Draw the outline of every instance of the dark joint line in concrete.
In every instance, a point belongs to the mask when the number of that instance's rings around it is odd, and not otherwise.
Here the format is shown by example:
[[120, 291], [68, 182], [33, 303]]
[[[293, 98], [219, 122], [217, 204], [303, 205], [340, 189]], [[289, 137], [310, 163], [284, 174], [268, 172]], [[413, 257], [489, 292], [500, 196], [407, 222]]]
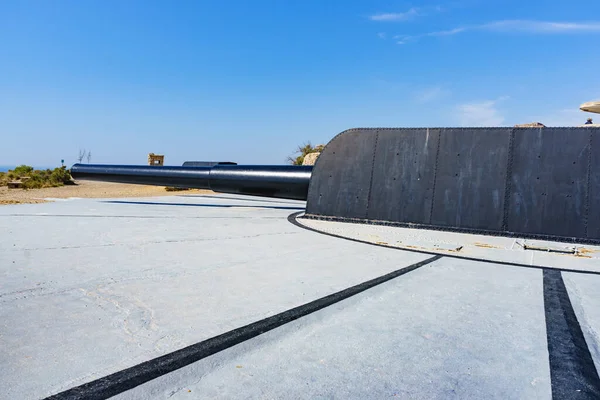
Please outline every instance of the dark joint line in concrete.
[[72, 399], [105, 399], [119, 394], [222, 351], [267, 332], [339, 302], [440, 259], [441, 255], [432, 257], [371, 280], [362, 283], [278, 314], [200, 342], [176, 351], [107, 376], [70, 389], [46, 398], [46, 400]]
[[544, 300], [552, 393], [553, 399], [565, 399], [569, 398], [586, 399], [600, 399], [600, 380], [580, 325], [574, 311], [560, 271], [556, 270], [543, 270]]

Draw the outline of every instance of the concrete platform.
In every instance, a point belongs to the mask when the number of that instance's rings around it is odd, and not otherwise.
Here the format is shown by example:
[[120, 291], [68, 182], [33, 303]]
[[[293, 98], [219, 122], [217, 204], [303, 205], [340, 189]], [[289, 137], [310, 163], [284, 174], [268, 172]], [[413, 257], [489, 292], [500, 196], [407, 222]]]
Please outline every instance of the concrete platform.
[[325, 234], [388, 247], [468, 259], [544, 267], [596, 272], [600, 272], [600, 246], [588, 244], [564, 243], [554, 241], [526, 239], [521, 238], [474, 234], [466, 234], [447, 231], [439, 231], [365, 224], [351, 224], [340, 222], [306, 219], [300, 214], [296, 221], [305, 227]]
[[[307, 229], [290, 214], [303, 212], [304, 202], [234, 196], [180, 196], [127, 199], [81, 199], [41, 204], [0, 207], [0, 393], [0, 399], [38, 399], [61, 393], [57, 398], [326, 398], [551, 398], [554, 393], [570, 393], [586, 399], [599, 394], [600, 328], [600, 296], [595, 288], [600, 279], [597, 259], [547, 253], [550, 265], [502, 259], [502, 254], [480, 261], [449, 254], [379, 246], [345, 239]], [[367, 227], [348, 226], [348, 236], [368, 237]], [[343, 233], [343, 226], [319, 226], [326, 233]], [[453, 243], [454, 237], [438, 237], [439, 243]], [[561, 349], [575, 349], [556, 356], [557, 343]], [[475, 242], [469, 234], [457, 240]], [[563, 325], [576, 334], [565, 335]]]

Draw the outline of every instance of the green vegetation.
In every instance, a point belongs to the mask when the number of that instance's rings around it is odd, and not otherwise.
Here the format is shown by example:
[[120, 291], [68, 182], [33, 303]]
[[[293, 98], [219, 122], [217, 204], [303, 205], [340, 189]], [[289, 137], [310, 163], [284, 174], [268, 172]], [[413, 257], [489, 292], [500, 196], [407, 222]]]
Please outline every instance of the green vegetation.
[[172, 187], [165, 187], [165, 190], [168, 191], [182, 191], [191, 190], [190, 188], [186, 188]]
[[302, 165], [304, 159], [307, 154], [315, 152], [320, 152], [324, 149], [324, 145], [320, 145], [314, 146], [309, 142], [301, 146], [298, 146], [298, 148], [294, 154], [300, 154], [297, 156], [292, 156], [288, 157], [288, 161], [293, 165]]
[[34, 170], [33, 167], [25, 165], [21, 165], [12, 170], [10, 170], [6, 173], [0, 173], [0, 186], [7, 186], [9, 182], [21, 180], [23, 189], [32, 189], [50, 187], [57, 187], [73, 183], [70, 173], [65, 166], [60, 167], [53, 170], [49, 169], [43, 170]]

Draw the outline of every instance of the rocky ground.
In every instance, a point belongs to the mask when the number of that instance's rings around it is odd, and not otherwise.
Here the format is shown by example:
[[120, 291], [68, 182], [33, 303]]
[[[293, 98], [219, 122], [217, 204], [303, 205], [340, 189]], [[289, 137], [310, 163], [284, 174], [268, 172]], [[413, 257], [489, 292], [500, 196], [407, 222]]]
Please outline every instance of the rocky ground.
[[189, 190], [178, 192], [172, 192], [166, 191], [164, 186], [151, 186], [89, 181], [76, 181], [76, 185], [69, 185], [61, 187], [25, 190], [21, 189], [9, 189], [6, 187], [0, 187], [0, 205], [32, 203], [42, 203], [47, 201], [52, 198], [111, 198], [134, 197], [163, 196], [167, 196], [175, 194], [184, 194], [213, 193], [212, 191], [206, 190]]

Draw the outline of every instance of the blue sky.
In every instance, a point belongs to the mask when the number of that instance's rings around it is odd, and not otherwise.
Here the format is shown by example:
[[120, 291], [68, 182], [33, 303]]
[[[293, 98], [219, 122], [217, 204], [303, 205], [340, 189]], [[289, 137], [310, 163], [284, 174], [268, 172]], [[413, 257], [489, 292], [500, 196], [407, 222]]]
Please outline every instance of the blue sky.
[[600, 99], [600, 84], [597, 69], [600, 59], [600, 2], [575, 3], [566, 1], [452, 0], [435, 2], [326, 0], [186, 1], [87, 0], [19, 1], [0, 1], [0, 165], [23, 163], [50, 167], [64, 159], [69, 166], [74, 163], [80, 147], [91, 150], [93, 163], [145, 164], [147, 152], [165, 153], [167, 165], [179, 165], [186, 160], [225, 160], [255, 164], [280, 164], [303, 142], [326, 143], [339, 132], [352, 127], [504, 126], [535, 121], [555, 126], [581, 124], [591, 115], [577, 110], [580, 103]]

